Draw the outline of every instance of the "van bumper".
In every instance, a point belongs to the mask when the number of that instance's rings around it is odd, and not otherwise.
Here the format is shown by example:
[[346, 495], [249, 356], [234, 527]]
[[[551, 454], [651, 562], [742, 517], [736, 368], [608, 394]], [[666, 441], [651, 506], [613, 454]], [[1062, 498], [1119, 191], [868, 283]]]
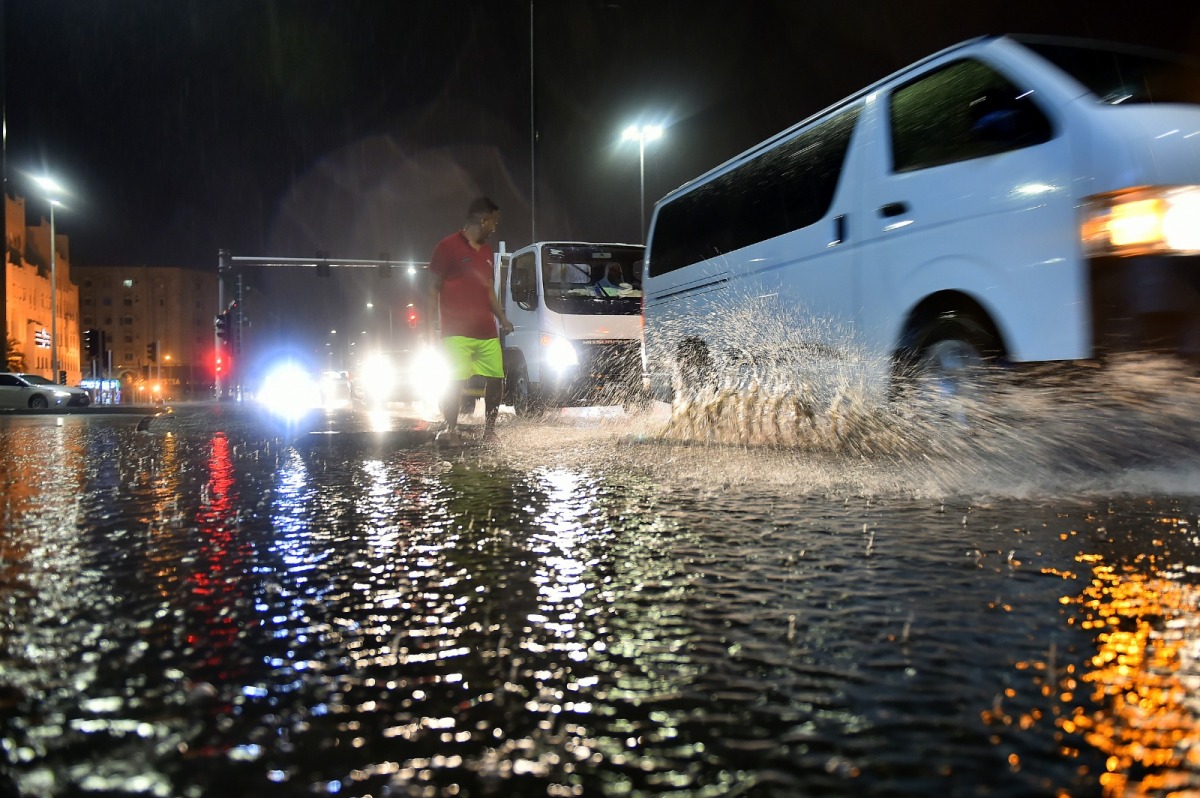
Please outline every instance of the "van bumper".
[[1092, 327], [1094, 347], [1097, 355], [1133, 352], [1153, 352], [1177, 355], [1190, 359], [1200, 359], [1200, 256], [1147, 255], [1127, 258], [1109, 257], [1094, 258], [1089, 263]]

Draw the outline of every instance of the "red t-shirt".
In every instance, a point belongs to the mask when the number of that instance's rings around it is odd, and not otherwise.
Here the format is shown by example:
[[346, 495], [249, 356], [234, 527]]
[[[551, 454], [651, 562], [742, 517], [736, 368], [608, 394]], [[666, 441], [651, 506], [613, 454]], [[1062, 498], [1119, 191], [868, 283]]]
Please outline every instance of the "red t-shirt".
[[493, 290], [493, 250], [485, 243], [477, 250], [471, 246], [461, 231], [445, 237], [435, 248], [429, 266], [430, 271], [442, 278], [439, 302], [442, 337], [463, 336], [478, 339], [498, 338], [498, 332], [489, 297]]

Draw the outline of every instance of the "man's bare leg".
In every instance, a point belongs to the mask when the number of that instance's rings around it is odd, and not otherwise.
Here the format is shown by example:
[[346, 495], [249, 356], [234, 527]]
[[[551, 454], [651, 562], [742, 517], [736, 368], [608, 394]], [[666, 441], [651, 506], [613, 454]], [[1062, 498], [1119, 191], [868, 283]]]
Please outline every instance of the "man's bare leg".
[[446, 427], [446, 432], [452, 435], [457, 433], [458, 420], [461, 409], [461, 398], [465, 385], [464, 381], [453, 381], [441, 399], [440, 408], [443, 415]]
[[494, 435], [494, 428], [499, 406], [502, 400], [504, 387], [504, 378], [486, 377], [485, 382], [485, 437]]

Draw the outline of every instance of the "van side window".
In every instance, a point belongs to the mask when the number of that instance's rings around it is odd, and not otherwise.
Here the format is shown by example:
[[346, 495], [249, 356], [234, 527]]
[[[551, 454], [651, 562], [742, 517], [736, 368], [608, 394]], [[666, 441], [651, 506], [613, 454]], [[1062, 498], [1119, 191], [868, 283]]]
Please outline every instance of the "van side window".
[[823, 218], [829, 211], [840, 178], [851, 135], [862, 105], [856, 104], [840, 113], [772, 146], [746, 162], [660, 208], [655, 223], [649, 272], [654, 277], [694, 263], [702, 262], [812, 224]]
[[946, 66], [898, 89], [892, 94], [890, 107], [893, 166], [895, 172], [905, 172], [993, 155], [1046, 142], [1052, 137], [1052, 125], [1031, 99], [1031, 92], [1016, 86], [986, 64], [975, 60], [963, 60]]

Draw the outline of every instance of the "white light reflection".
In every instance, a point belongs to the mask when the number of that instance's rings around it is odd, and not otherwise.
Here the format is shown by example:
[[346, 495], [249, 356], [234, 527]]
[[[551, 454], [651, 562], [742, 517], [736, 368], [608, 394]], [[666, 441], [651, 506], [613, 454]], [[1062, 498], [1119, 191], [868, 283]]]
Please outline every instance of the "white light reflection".
[[586, 660], [587, 645], [575, 638], [580, 628], [584, 596], [590, 586], [581, 578], [591, 564], [582, 556], [587, 552], [581, 550], [593, 532], [592, 521], [602, 515], [595, 502], [595, 490], [581, 473], [563, 469], [550, 469], [539, 474], [546, 493], [547, 504], [543, 512], [535, 519], [541, 531], [533, 535], [530, 542], [533, 551], [540, 559], [533, 581], [538, 587], [540, 613], [528, 618], [563, 640], [561, 648], [569, 658], [578, 661]]
[[307, 467], [297, 451], [292, 449], [277, 474], [277, 483], [272, 514], [272, 526], [276, 533], [274, 549], [290, 569], [310, 565], [310, 542], [308, 533], [312, 525], [312, 501], [316, 492], [311, 484]]

